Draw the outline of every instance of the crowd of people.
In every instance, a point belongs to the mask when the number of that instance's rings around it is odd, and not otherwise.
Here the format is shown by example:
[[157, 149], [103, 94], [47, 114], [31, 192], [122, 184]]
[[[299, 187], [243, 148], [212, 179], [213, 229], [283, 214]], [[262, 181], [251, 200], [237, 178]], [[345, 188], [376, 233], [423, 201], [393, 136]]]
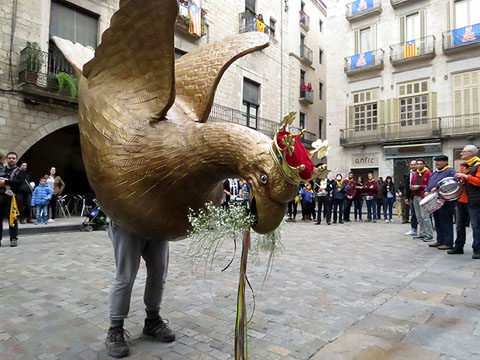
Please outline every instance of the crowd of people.
[[[37, 187], [28, 168], [28, 164], [24, 162], [18, 167], [18, 155], [14, 152], [10, 152], [5, 155], [0, 152], [0, 247], [1, 243], [3, 230], [3, 219], [6, 218], [9, 223], [10, 247], [16, 247], [18, 243], [18, 223], [22, 224], [33, 223], [37, 225], [42, 223], [55, 222], [58, 196], [64, 191], [65, 185], [61, 177], [56, 174], [56, 168], [52, 167], [47, 175], [40, 177]], [[34, 215], [31, 208], [35, 208], [35, 213]]]

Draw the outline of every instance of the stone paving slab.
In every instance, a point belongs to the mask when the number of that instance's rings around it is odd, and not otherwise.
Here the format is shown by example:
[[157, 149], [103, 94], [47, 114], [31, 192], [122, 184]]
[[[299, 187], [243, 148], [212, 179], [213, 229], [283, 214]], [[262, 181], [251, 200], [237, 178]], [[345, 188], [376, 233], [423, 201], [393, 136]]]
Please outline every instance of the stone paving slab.
[[[452, 256], [403, 235], [409, 226], [397, 224], [372, 223], [316, 226], [311, 223], [285, 223], [283, 241], [286, 250], [275, 258], [274, 268], [262, 289], [266, 268], [266, 256], [261, 256], [258, 263], [251, 261], [248, 268], [249, 279], [255, 289], [256, 301], [255, 313], [249, 325], [249, 358], [253, 360], [284, 359], [350, 359], [361, 360], [384, 359], [480, 359], [480, 290], [477, 279], [480, 272], [480, 261], [471, 260], [471, 249], [466, 247], [466, 254]], [[41, 234], [21, 237], [17, 248], [0, 247], [0, 359], [109, 359], [103, 345], [108, 325], [108, 294], [114, 270], [112, 247], [104, 231], [88, 233]], [[130, 316], [125, 323], [131, 335], [131, 359], [191, 359], [222, 360], [233, 359], [233, 341], [239, 261], [238, 257], [226, 271], [221, 271], [233, 256], [233, 244], [225, 242], [212, 266], [202, 264], [195, 269], [187, 253], [188, 241], [171, 243], [170, 266], [162, 313], [177, 334], [177, 341], [170, 344], [155, 343], [141, 336], [144, 315], [143, 304], [143, 289], [145, 282], [145, 269], [142, 263], [133, 293]], [[252, 294], [247, 292], [249, 315], [253, 308]]]

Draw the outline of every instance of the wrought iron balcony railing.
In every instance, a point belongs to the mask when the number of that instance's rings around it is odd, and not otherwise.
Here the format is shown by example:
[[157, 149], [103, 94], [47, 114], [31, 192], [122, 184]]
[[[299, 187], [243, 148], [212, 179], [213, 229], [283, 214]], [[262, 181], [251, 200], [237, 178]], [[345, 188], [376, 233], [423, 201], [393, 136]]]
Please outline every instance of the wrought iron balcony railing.
[[435, 37], [432, 35], [421, 38], [390, 46], [390, 63], [395, 64], [401, 62], [413, 60], [421, 58], [429, 58], [435, 56]]
[[259, 16], [254, 13], [247, 10], [239, 14], [239, 33], [250, 32], [263, 32], [269, 35], [270, 33], [270, 28], [263, 21], [258, 19]]
[[384, 65], [384, 49], [378, 49], [376, 50], [370, 51], [359, 54], [353, 55], [349, 57], [345, 58], [344, 71], [347, 75], [352, 75], [360, 72], [383, 69]]
[[382, 12], [381, 0], [357, 0], [353, 2], [346, 5], [347, 9], [346, 10], [346, 16], [347, 20], [351, 21], [355, 19], [369, 15], [380, 13]]
[[446, 52], [459, 50], [476, 46], [480, 46], [480, 23], [471, 25], [464, 27], [444, 32], [443, 31], [442, 37], [443, 51]]
[[[64, 73], [71, 83], [76, 85], [76, 80], [73, 69], [69, 62], [63, 56], [41, 51], [27, 42], [27, 47], [22, 50], [20, 54], [19, 75], [19, 83], [21, 84], [33, 85], [35, 90], [36, 89], [50, 92], [52, 93], [59, 93], [59, 83], [57, 79], [57, 74]], [[60, 93], [59, 96], [69, 95]]]
[[313, 53], [311, 49], [305, 45], [301, 45], [300, 48], [300, 60], [308, 64], [312, 64], [313, 62]]
[[[177, 17], [176, 22], [177, 27], [187, 34], [193, 37], [198, 39], [206, 35], [208, 31], [208, 26], [205, 17], [206, 11], [202, 8], [200, 8], [196, 5], [192, 3], [187, 0], [177, 0], [179, 7], [179, 13]], [[189, 15], [189, 5], [193, 5], [191, 13], [193, 18], [199, 16], [200, 26], [200, 31], [196, 31], [192, 26], [192, 20]], [[200, 14], [194, 13], [196, 10]]]
[[480, 113], [474, 113], [472, 114], [460, 115], [432, 118], [412, 119], [394, 123], [382, 124], [376, 124], [362, 125], [357, 126], [340, 130], [340, 143], [344, 146], [354, 146], [397, 141], [425, 139], [429, 138], [462, 137], [480, 134]]
[[299, 22], [300, 26], [306, 31], [309, 31], [310, 23], [310, 18], [305, 12], [301, 11], [300, 10], [299, 16], [300, 14]]
[[[248, 118], [246, 113], [238, 110], [217, 104], [213, 104], [208, 120], [214, 122], [222, 122], [233, 123], [249, 127], [258, 131], [268, 136], [273, 139], [279, 127], [279, 123], [274, 121], [258, 117], [256, 118]], [[316, 140], [316, 134], [306, 131], [302, 138], [302, 142], [306, 145], [309, 145]], [[295, 131], [296, 133], [300, 133], [301, 129], [290, 127], [291, 131]]]
[[301, 88], [300, 92], [299, 101], [302, 103], [309, 104], [313, 104], [314, 94], [313, 95], [314, 91], [312, 90], [302, 90]]
[[[310, 146], [313, 142], [317, 140], [316, 134], [313, 133], [308, 131], [304, 131], [304, 133], [302, 137], [301, 138], [302, 143], [308, 146]], [[289, 130], [294, 134], [299, 134], [301, 133], [303, 129], [295, 127], [291, 127], [290, 125]]]

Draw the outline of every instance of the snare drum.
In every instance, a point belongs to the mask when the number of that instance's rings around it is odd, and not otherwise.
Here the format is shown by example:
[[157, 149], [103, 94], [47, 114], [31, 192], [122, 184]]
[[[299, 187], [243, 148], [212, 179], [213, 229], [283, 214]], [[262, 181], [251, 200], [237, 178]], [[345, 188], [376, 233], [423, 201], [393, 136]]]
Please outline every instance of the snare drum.
[[434, 192], [424, 197], [420, 202], [420, 206], [424, 207], [426, 211], [430, 214], [432, 214], [443, 206], [445, 202], [445, 200], [440, 198], [438, 192]]
[[465, 189], [462, 183], [456, 179], [452, 177], [447, 177], [438, 182], [438, 192], [440, 197], [448, 201], [454, 201], [461, 197]]

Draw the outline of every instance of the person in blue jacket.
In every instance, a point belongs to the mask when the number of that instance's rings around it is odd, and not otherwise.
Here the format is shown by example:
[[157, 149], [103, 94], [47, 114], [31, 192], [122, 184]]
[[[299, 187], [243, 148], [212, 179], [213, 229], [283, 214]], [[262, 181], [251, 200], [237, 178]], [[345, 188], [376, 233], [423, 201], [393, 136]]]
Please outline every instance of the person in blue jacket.
[[31, 205], [36, 207], [36, 220], [35, 225], [41, 224], [43, 222], [46, 226], [48, 223], [48, 209], [49, 203], [52, 197], [52, 192], [50, 188], [47, 184], [47, 177], [42, 177], [39, 182], [39, 185], [35, 188], [32, 196]]

